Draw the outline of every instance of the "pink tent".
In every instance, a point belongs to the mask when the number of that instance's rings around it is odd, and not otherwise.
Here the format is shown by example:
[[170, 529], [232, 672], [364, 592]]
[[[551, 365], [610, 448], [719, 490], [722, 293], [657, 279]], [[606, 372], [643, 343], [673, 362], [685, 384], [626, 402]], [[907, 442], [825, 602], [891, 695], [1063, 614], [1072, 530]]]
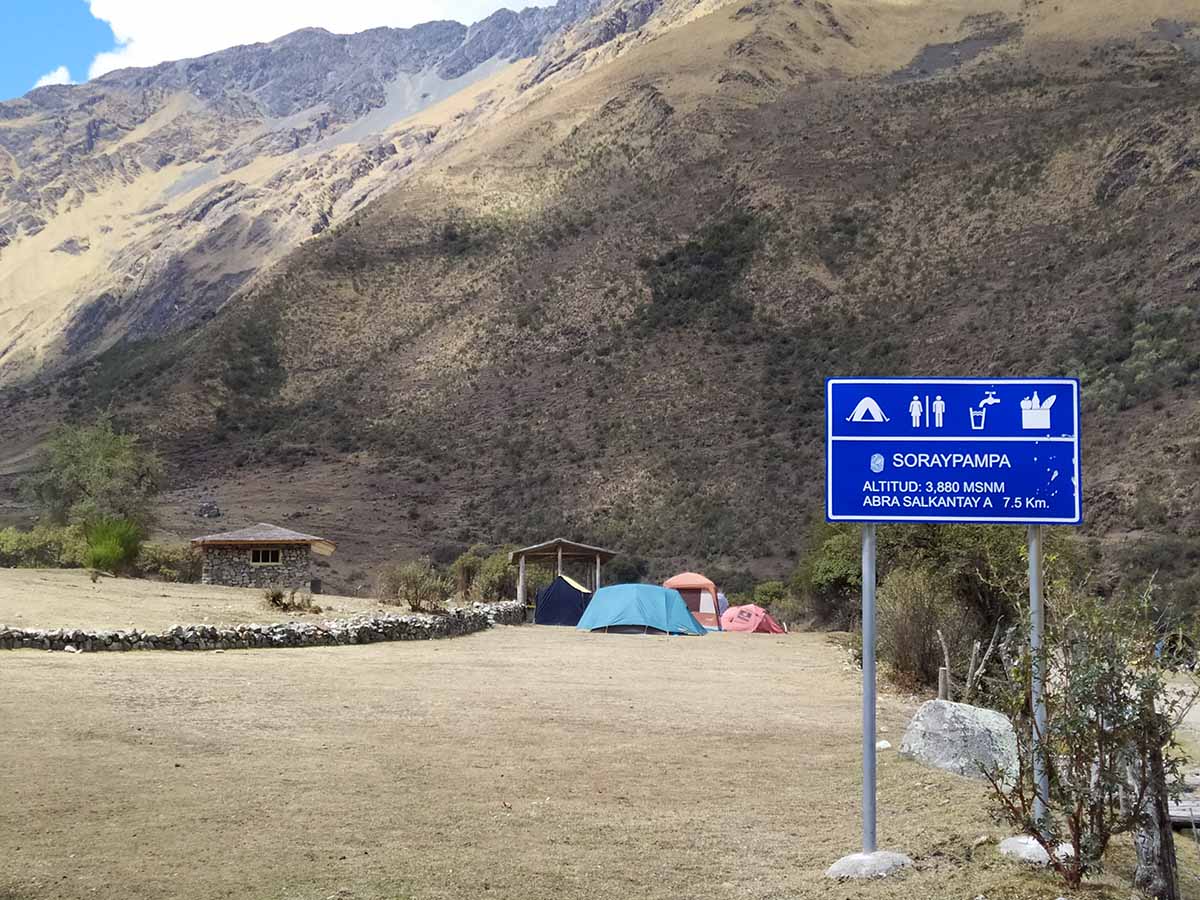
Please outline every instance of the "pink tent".
[[756, 605], [745, 605], [741, 606], [731, 606], [721, 617], [722, 626], [724, 630], [733, 631], [779, 634], [785, 633], [784, 629], [780, 626], [766, 610]]

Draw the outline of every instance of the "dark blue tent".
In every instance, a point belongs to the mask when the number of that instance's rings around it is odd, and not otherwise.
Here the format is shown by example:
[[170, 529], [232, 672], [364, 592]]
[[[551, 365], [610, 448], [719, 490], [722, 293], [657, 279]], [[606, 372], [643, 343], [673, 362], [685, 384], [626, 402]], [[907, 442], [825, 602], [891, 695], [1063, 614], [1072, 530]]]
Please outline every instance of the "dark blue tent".
[[576, 626], [587, 607], [592, 595], [590, 591], [567, 576], [559, 575], [548, 585], [539, 592], [536, 599], [535, 624], [572, 626]]

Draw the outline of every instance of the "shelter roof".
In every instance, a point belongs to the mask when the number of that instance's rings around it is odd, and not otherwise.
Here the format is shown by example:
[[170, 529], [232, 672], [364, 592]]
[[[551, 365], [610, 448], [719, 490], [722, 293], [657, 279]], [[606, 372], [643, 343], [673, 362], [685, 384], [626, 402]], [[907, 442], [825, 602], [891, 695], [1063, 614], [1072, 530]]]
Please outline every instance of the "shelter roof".
[[514, 562], [523, 556], [528, 560], [547, 559], [557, 559], [560, 547], [563, 559], [593, 559], [599, 555], [602, 562], [606, 563], [618, 555], [617, 551], [610, 550], [567, 540], [562, 538], [556, 538], [549, 541], [512, 551], [509, 555], [510, 562]]
[[315, 552], [324, 555], [332, 554], [336, 544], [324, 538], [294, 531], [271, 524], [261, 522], [254, 525], [232, 531], [195, 538], [190, 542], [197, 546], [221, 545], [292, 544], [309, 544]]

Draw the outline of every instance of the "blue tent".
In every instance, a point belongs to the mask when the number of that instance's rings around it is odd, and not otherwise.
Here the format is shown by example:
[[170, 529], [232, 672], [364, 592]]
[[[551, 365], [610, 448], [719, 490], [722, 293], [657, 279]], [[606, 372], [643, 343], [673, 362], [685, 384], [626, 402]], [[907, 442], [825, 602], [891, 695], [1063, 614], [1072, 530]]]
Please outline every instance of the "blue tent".
[[598, 630], [643, 633], [653, 631], [662, 633], [704, 635], [706, 630], [689, 611], [685, 601], [677, 590], [646, 584], [624, 584], [605, 587], [597, 590], [577, 626], [581, 630], [593, 631]]
[[559, 575], [548, 585], [540, 590], [537, 595], [534, 620], [535, 624], [576, 626], [592, 598], [592, 592], [567, 576]]

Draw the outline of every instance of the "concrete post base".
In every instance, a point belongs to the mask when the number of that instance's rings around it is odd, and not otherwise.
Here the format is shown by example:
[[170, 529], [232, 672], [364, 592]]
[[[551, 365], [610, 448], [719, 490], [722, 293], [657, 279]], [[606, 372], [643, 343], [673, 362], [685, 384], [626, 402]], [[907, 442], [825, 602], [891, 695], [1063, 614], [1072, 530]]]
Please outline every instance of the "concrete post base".
[[843, 857], [833, 864], [825, 873], [825, 877], [833, 879], [861, 879], [884, 878], [912, 865], [912, 860], [904, 854], [890, 851], [876, 851], [871, 853], [856, 853]]

